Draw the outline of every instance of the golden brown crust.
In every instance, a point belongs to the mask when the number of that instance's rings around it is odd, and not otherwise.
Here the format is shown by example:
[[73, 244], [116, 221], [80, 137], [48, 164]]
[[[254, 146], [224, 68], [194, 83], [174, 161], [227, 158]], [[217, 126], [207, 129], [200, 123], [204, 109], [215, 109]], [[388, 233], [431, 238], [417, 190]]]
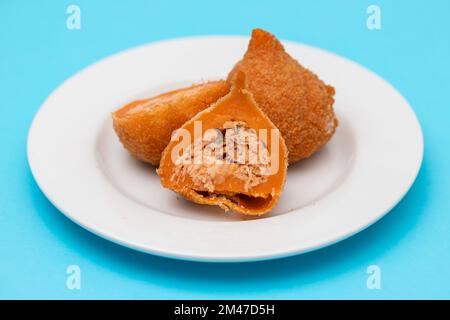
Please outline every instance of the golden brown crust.
[[230, 80], [238, 71], [242, 71], [246, 74], [249, 88], [259, 106], [280, 130], [286, 142], [289, 152], [289, 162], [292, 163], [308, 157], [321, 148], [333, 136], [338, 123], [332, 107], [333, 103], [334, 88], [325, 84], [313, 73], [302, 66], [294, 59], [286, 53], [282, 45], [272, 34], [260, 29], [254, 29], [248, 48], [242, 60], [238, 62], [230, 73], [228, 79]]
[[146, 100], [135, 101], [123, 107], [112, 114], [114, 128], [121, 142], [131, 155], [140, 160], [154, 165], [158, 165], [160, 161], [162, 152], [169, 142], [172, 132], [194, 116], [200, 111], [206, 108], [229, 91], [229, 84], [223, 80], [194, 85], [186, 88], [168, 92]]

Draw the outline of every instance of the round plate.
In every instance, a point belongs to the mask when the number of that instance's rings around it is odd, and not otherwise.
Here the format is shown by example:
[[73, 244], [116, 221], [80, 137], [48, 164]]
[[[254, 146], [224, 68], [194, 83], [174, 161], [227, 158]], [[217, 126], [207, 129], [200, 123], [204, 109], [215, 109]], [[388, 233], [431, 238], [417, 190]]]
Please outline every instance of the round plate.
[[56, 89], [39, 110], [32, 124], [28, 139], [28, 160], [36, 181], [49, 200], [63, 213], [78, 224], [103, 237], [134, 249], [165, 256], [204, 261], [250, 261], [292, 255], [329, 245], [356, 233], [375, 222], [397, 204], [413, 183], [421, 164], [423, 153], [423, 140], [420, 125], [408, 104], [392, 86], [370, 71], [346, 59], [320, 49], [285, 41], [285, 47], [290, 54], [336, 88], [335, 108], [340, 124], [336, 134], [324, 149], [309, 159], [289, 167], [285, 190], [276, 208], [266, 216], [251, 219], [234, 213], [226, 213], [214, 207], [196, 205], [161, 187], [155, 168], [138, 162], [131, 158], [120, 144], [112, 128], [111, 112], [133, 99], [142, 98], [200, 81], [225, 77], [235, 62], [241, 58], [247, 48], [248, 38], [231, 36], [187, 38], [159, 42], [125, 51], [100, 61], [73, 76]]

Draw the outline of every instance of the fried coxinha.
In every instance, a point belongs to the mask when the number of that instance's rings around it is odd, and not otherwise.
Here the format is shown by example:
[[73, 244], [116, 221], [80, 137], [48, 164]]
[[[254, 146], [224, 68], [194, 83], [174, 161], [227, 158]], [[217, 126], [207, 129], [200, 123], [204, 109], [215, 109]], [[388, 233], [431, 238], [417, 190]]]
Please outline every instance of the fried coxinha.
[[229, 93], [185, 123], [173, 136], [171, 141], [165, 149], [157, 172], [163, 186], [176, 192], [187, 199], [200, 204], [216, 205], [225, 210], [231, 210], [248, 215], [261, 215], [271, 210], [277, 202], [281, 194], [285, 181], [288, 162], [286, 145], [279, 131], [266, 115], [260, 110], [247, 86], [244, 73], [239, 71], [236, 75]]
[[228, 79], [232, 79], [236, 72], [242, 71], [246, 74], [249, 88], [259, 106], [280, 130], [286, 142], [289, 152], [289, 162], [293, 163], [310, 156], [326, 144], [335, 132], [338, 123], [333, 110], [335, 88], [326, 84], [313, 73], [301, 65], [286, 52], [283, 46], [272, 34], [260, 29], [254, 29], [247, 50], [242, 60], [238, 62], [230, 73]]
[[250, 40], [247, 51], [242, 59], [233, 67], [226, 81], [217, 81], [200, 84], [166, 93], [149, 99], [132, 102], [113, 113], [113, 126], [124, 147], [136, 158], [154, 165], [159, 164], [163, 150], [170, 141], [171, 133], [197, 114], [228, 93], [231, 80], [238, 71], [245, 72], [249, 89], [252, 93], [259, 107], [281, 131], [289, 151], [289, 162], [293, 163], [310, 156], [326, 144], [335, 132], [338, 122], [333, 111], [334, 95], [334, 88], [321, 80], [312, 72], [300, 64], [287, 53], [281, 43], [271, 34], [261, 29], [254, 29]]

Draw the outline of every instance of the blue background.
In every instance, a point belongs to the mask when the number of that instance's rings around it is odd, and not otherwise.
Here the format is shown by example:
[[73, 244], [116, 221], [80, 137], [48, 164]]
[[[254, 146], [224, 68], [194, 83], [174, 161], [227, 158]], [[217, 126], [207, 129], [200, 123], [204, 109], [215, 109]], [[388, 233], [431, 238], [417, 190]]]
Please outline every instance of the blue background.
[[[448, 96], [450, 89], [450, 1], [444, 1], [241, 1], [113, 1], [73, 0], [81, 9], [82, 29], [69, 31], [66, 27], [68, 1], [26, 1], [0, 0], [0, 139], [1, 143], [0, 178], [0, 298], [292, 298], [450, 298], [450, 124], [450, 108]], [[33, 180], [26, 159], [26, 137], [33, 116], [47, 96], [63, 81], [79, 70], [104, 57], [131, 47], [161, 39], [204, 34], [248, 34], [256, 26], [266, 28], [280, 37], [320, 47], [350, 58], [372, 69], [394, 85], [410, 102], [422, 124], [425, 140], [425, 158], [417, 180], [410, 191], [397, 207], [379, 222], [354, 237], [322, 250], [294, 257], [257, 263], [219, 264], [184, 262], [138, 253], [101, 239], [72, 223], [48, 202]], [[366, 7], [373, 3], [380, 5], [382, 14], [382, 30], [376, 31], [366, 29]], [[366, 267], [375, 263], [382, 269], [382, 290], [366, 289]], [[66, 267], [72, 264], [81, 266], [81, 290], [67, 290], [66, 285]]]

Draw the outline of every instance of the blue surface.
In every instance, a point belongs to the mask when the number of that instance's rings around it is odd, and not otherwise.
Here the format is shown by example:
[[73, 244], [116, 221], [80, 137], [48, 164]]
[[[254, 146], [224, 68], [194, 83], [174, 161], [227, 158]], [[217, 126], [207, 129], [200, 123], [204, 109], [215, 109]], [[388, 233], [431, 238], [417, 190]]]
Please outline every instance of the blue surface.
[[[450, 298], [450, 124], [450, 108], [448, 97], [450, 90], [450, 1], [444, 1], [221, 1], [214, 4], [210, 1], [190, 3], [186, 1], [16, 1], [0, 0], [0, 138], [2, 145], [0, 163], [0, 298], [372, 298]], [[26, 161], [26, 137], [33, 116], [47, 96], [64, 80], [82, 68], [106, 56], [134, 46], [162, 39], [205, 34], [247, 34], [256, 26], [266, 28], [282, 38], [317, 46], [350, 58], [372, 69], [394, 85], [410, 102], [422, 124], [425, 140], [425, 159], [417, 180], [410, 191], [397, 207], [379, 222], [354, 237], [327, 248], [300, 256], [265, 262], [234, 264], [215, 264], [184, 262], [142, 254], [116, 245], [91, 234], [68, 220], [51, 205], [35, 184]], [[366, 7], [374, 2], [381, 7], [382, 30], [366, 29]], [[372, 264], [378, 265], [382, 272], [382, 290], [366, 289], [366, 267]], [[66, 9], [72, 2], [80, 6], [82, 29], [69, 31], [66, 27]], [[67, 290], [66, 285], [66, 267], [72, 263], [81, 267], [81, 290]]]

